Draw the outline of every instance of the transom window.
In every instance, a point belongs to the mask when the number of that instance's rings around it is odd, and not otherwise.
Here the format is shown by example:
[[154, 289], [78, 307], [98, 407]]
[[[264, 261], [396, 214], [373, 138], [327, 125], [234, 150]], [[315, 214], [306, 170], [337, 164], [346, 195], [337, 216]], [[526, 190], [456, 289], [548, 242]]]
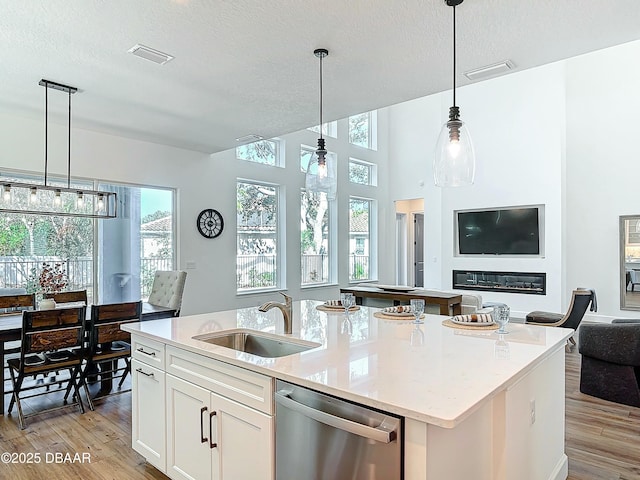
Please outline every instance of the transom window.
[[349, 117], [349, 142], [354, 145], [373, 150], [377, 150], [377, 116], [375, 111], [363, 113]]
[[[322, 135], [337, 138], [337, 121], [332, 121], [334, 122], [323, 123], [322, 128]], [[314, 132], [320, 134], [320, 128], [318, 125], [307, 129]]]
[[283, 162], [281, 161], [280, 142], [274, 138], [269, 140], [264, 140], [236, 147], [236, 158], [242, 160], [274, 166], [283, 166]]
[[377, 184], [377, 166], [374, 164], [360, 160], [349, 158], [349, 181], [352, 183], [374, 186]]

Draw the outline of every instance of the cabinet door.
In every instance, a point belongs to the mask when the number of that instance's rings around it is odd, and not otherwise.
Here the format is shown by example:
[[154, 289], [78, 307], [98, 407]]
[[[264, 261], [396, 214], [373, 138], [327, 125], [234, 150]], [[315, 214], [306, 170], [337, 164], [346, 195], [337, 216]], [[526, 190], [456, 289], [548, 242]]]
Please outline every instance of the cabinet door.
[[210, 392], [198, 386], [167, 374], [166, 378], [167, 390], [167, 467], [166, 473], [173, 479], [204, 480], [212, 480], [210, 436], [209, 428], [210, 422]]
[[212, 450], [213, 455], [212, 460], [214, 474], [220, 474], [216, 477], [225, 480], [238, 480], [242, 479], [261, 480], [272, 480], [274, 476], [274, 460], [273, 417], [216, 394], [211, 393], [211, 406], [215, 413], [212, 419], [212, 432], [213, 440], [218, 446]]
[[148, 462], [165, 473], [166, 467], [165, 381], [164, 372], [132, 358], [132, 448], [145, 457]]

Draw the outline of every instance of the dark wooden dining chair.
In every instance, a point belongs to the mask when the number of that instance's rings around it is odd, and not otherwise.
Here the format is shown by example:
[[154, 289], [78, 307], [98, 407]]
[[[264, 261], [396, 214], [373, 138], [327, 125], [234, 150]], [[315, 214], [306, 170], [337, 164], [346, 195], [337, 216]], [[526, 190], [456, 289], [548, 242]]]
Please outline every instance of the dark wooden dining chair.
[[[80, 353], [84, 342], [85, 307], [49, 310], [23, 311], [20, 358], [8, 359], [13, 389], [13, 395], [7, 412], [11, 414], [14, 404], [17, 406], [20, 428], [26, 428], [26, 418], [34, 415], [75, 405], [84, 413], [84, 407], [78, 388], [83, 357]], [[55, 390], [43, 390], [44, 385], [37, 383], [25, 384], [25, 377], [41, 374], [48, 375], [65, 370], [69, 371], [69, 376], [63, 379], [57, 378], [56, 383], [67, 383], [74, 392], [74, 401], [69, 404], [65, 396], [63, 405], [57, 405], [26, 415], [23, 410], [21, 400], [55, 392]], [[22, 393], [38, 389], [39, 392], [26, 395]], [[89, 394], [85, 384], [85, 394]]]
[[[0, 312], [4, 314], [15, 314], [18, 312], [29, 309], [33, 310], [35, 307], [35, 294], [23, 294], [0, 295]], [[20, 341], [13, 341], [5, 343], [3, 353], [5, 355], [15, 355], [20, 353]], [[12, 390], [2, 392], [6, 394], [12, 393]], [[2, 365], [2, 368], [8, 368], [8, 365]], [[5, 389], [3, 385], [1, 389]]]
[[81, 290], [77, 291], [58, 292], [52, 293], [45, 293], [42, 298], [50, 298], [54, 300], [56, 304], [63, 303], [84, 302], [85, 306], [87, 303], [87, 290]]
[[[88, 348], [85, 365], [82, 372], [82, 383], [86, 384], [89, 377], [100, 376], [102, 387], [100, 394], [93, 399], [88, 397], [89, 409], [94, 410], [94, 400], [101, 399], [109, 395], [123, 393], [131, 390], [120, 390], [126, 377], [130, 372], [130, 359], [131, 355], [130, 334], [120, 329], [121, 325], [132, 322], [138, 322], [141, 315], [142, 301], [99, 305], [91, 305], [91, 318], [85, 321], [88, 334]], [[120, 378], [117, 392], [106, 391], [105, 385], [111, 386], [113, 378]], [[119, 360], [123, 360], [125, 365], [121, 367], [117, 366]], [[100, 367], [97, 373], [95, 367]], [[66, 394], [70, 392], [69, 387]]]

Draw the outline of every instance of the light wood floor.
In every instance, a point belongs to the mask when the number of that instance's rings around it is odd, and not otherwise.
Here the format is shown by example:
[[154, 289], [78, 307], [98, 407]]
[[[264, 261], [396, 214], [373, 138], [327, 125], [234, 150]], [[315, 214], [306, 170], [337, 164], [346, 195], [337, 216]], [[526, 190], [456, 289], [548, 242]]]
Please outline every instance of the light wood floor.
[[[21, 453], [38, 452], [47, 453], [91, 453], [91, 463], [79, 464], [43, 464], [9, 464], [0, 465], [0, 478], [27, 479], [45, 478], [58, 480], [164, 479], [168, 478], [146, 463], [130, 446], [131, 395], [127, 393], [99, 402], [94, 412], [88, 411], [82, 415], [72, 408], [27, 419], [27, 429], [22, 431], [17, 427], [17, 417], [0, 416], [0, 453], [7, 451]], [[628, 407], [581, 394], [579, 388], [580, 357], [576, 348], [566, 354], [566, 452], [569, 458], [569, 480], [640, 480], [640, 408]], [[56, 395], [49, 395], [36, 400], [40, 401]]]

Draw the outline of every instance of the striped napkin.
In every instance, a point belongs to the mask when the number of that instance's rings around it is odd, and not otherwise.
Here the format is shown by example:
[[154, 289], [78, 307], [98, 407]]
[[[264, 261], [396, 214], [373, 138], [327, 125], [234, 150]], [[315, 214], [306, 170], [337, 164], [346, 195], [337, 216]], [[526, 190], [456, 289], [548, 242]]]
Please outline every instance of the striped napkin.
[[341, 300], [328, 300], [325, 302], [325, 306], [342, 306]]
[[398, 306], [386, 307], [382, 309], [382, 312], [387, 313], [413, 313], [413, 310], [411, 305], [400, 305]]
[[485, 313], [483, 314], [475, 314], [457, 315], [452, 318], [453, 322], [468, 323], [493, 323], [493, 319], [490, 313]]

